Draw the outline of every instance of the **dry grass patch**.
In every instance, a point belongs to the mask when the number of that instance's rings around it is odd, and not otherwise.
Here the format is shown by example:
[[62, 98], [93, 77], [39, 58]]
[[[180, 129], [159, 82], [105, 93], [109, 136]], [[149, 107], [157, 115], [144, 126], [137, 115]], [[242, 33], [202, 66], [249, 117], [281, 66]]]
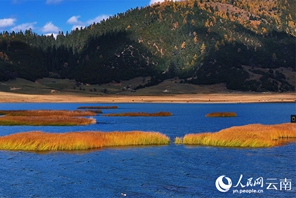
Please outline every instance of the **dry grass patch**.
[[1, 110], [0, 113], [0, 115], [13, 116], [95, 116], [96, 114], [95, 112], [91, 111], [77, 111], [59, 110]]
[[95, 110], [87, 110], [90, 111], [96, 114], [100, 114], [103, 113], [102, 110], [98, 109], [93, 109]]
[[[182, 142], [187, 145], [204, 145], [209, 146], [232, 147], [254, 147], [258, 148], [263, 147], [271, 147], [284, 145], [292, 142], [296, 142], [296, 124], [292, 123], [283, 123], [285, 124], [267, 125], [257, 124], [253, 124], [242, 126], [237, 126], [222, 130], [218, 132], [214, 133], [189, 134], [185, 135]], [[180, 143], [179, 141], [175, 143]]]
[[147, 145], [167, 145], [170, 141], [168, 137], [160, 133], [156, 132], [149, 132], [134, 131], [130, 132], [107, 132], [109, 133], [101, 132], [81, 132], [57, 133], [31, 132], [19, 133], [0, 137], [0, 150], [15, 150], [38, 151], [51, 151], [74, 150], [82, 150], [116, 146], [124, 146]]
[[161, 112], [153, 113], [137, 112], [128, 112], [126, 113], [116, 113], [106, 114], [103, 116], [128, 116], [135, 117], [142, 116], [146, 117], [153, 116], [151, 117], [156, 116], [154, 117], [160, 116], [158, 117], [167, 116], [172, 116], [172, 113], [168, 112]]
[[78, 107], [78, 109], [118, 109], [118, 106], [80, 106], [82, 107]]
[[183, 138], [179, 137], [176, 137], [174, 143], [177, 144], [183, 144]]
[[205, 116], [207, 117], [235, 117], [238, 115], [234, 112], [212, 112], [214, 113], [210, 113]]
[[11, 126], [18, 125], [41, 126], [72, 126], [83, 125], [96, 124], [96, 120], [93, 118], [85, 118], [79, 116], [93, 116], [97, 114], [96, 112], [88, 111], [77, 111], [57, 110], [1, 110], [0, 115], [6, 115], [0, 118], [0, 125]]
[[23, 125], [34, 126], [73, 126], [84, 125], [95, 124], [96, 120], [93, 118], [76, 117], [70, 116], [2, 116], [4, 117], [0, 117], [0, 125], [11, 126]]

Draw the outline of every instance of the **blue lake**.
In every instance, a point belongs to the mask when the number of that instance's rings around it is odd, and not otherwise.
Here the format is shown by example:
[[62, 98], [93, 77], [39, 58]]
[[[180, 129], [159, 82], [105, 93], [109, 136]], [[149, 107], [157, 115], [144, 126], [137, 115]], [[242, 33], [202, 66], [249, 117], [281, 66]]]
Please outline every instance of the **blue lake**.
[[[86, 151], [66, 152], [49, 152], [45, 153], [0, 151], [0, 197], [122, 197], [122, 193], [129, 197], [273, 197], [295, 197], [296, 185], [296, 143], [280, 147], [260, 149], [250, 149], [224, 148], [176, 145], [172, 143], [168, 146], [120, 147]], [[54, 132], [95, 131], [130, 131], [135, 130], [160, 132], [166, 134], [173, 141], [175, 137], [181, 137], [189, 133], [214, 132], [230, 127], [256, 123], [267, 124], [274, 124], [290, 122], [290, 116], [296, 114], [296, 103], [248, 104], [153, 104], [149, 103], [139, 104], [93, 104], [71, 103], [64, 104], [34, 103], [0, 103], [0, 110], [11, 110], [56, 109], [75, 110], [80, 106], [110, 106], [118, 105], [118, 109], [103, 110], [103, 113], [134, 112], [148, 112], [169, 111], [174, 115], [170, 117], [105, 117], [100, 115], [96, 116], [97, 124], [87, 126], [65, 127], [0, 126], [0, 136], [19, 132], [36, 131]], [[236, 112], [238, 116], [234, 118], [206, 118], [205, 114], [219, 111], [231, 111]], [[224, 175], [223, 183], [228, 185], [227, 178], [232, 180], [232, 185], [227, 192], [220, 192], [216, 187], [215, 183], [217, 178]]]

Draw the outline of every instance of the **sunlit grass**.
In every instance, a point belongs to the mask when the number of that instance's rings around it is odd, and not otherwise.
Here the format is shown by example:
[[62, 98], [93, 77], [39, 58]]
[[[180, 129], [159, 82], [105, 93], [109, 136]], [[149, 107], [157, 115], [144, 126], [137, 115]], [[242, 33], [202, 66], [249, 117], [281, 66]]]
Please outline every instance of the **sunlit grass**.
[[235, 117], [238, 115], [234, 112], [212, 112], [214, 113], [210, 113], [205, 116], [207, 117]]
[[[204, 145], [208, 146], [231, 147], [258, 147], [256, 148], [265, 147], [269, 147], [280, 146], [292, 142], [296, 142], [296, 124], [292, 123], [286, 123], [284, 124], [270, 125], [254, 124], [242, 126], [237, 126], [222, 130], [218, 132], [214, 133], [186, 134], [183, 138], [183, 144], [190, 145]], [[180, 144], [180, 139], [178, 139], [177, 144]]]
[[77, 111], [59, 110], [0, 110], [0, 115], [13, 116], [95, 116], [96, 114], [96, 112], [90, 111]]
[[118, 106], [80, 106], [82, 107], [78, 107], [78, 109], [118, 109]]
[[138, 112], [128, 112], [126, 113], [113, 113], [103, 115], [105, 116], [126, 116], [135, 117], [142, 116], [146, 117], [153, 116], [151, 117], [156, 116], [154, 117], [160, 116], [158, 117], [167, 116], [172, 116], [172, 113], [168, 112], [160, 112], [154, 113]]
[[179, 137], [176, 137], [174, 143], [177, 144], [183, 144], [183, 138]]
[[71, 126], [84, 125], [95, 124], [96, 120], [93, 118], [85, 118], [80, 116], [93, 116], [97, 114], [96, 112], [88, 111], [77, 111], [57, 110], [1, 110], [0, 115], [5, 115], [0, 118], [0, 125], [12, 126], [17, 125], [41, 126]]
[[133, 131], [131, 132], [80, 132], [58, 133], [32, 132], [27, 132], [14, 134], [0, 137], [0, 150], [15, 150], [38, 151], [51, 151], [74, 150], [82, 150], [100, 148], [104, 147], [123, 146], [151, 145], [165, 145], [169, 144], [170, 140], [167, 136], [157, 132], [149, 132]]
[[0, 125], [11, 126], [23, 125], [34, 126], [73, 126], [84, 125], [95, 124], [96, 120], [93, 118], [76, 117], [70, 116], [2, 116], [4, 117], [0, 117]]

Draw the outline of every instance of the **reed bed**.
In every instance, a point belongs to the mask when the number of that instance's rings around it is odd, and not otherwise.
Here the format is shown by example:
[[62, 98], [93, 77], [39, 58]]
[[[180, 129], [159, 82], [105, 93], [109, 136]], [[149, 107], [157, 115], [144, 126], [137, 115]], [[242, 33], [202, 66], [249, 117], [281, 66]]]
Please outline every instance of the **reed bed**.
[[128, 112], [126, 113], [113, 113], [103, 115], [105, 116], [122, 116], [139, 117], [141, 116], [146, 117], [156, 117], [160, 116], [158, 117], [172, 116], [172, 113], [168, 112], [160, 112], [154, 113], [138, 112]]
[[76, 117], [70, 116], [58, 116], [54, 115], [50, 116], [12, 116], [8, 115], [1, 117], [0, 118], [0, 125], [11, 126], [21, 125], [36, 126], [73, 126], [84, 125], [95, 124], [96, 120], [93, 118]]
[[207, 117], [235, 117], [238, 115], [234, 112], [212, 112], [214, 113], [210, 113], [205, 116]]
[[179, 137], [176, 137], [174, 143], [177, 144], [183, 144], [183, 138]]
[[1, 110], [0, 113], [0, 115], [13, 116], [69, 116], [95, 116], [96, 114], [96, 112], [92, 111], [77, 111], [59, 110]]
[[296, 142], [296, 124], [292, 123], [286, 123], [282, 124], [270, 125], [254, 124], [242, 126], [237, 126], [222, 130], [218, 132], [214, 133], [188, 134], [181, 138], [176, 138], [175, 143], [180, 145], [180, 141], [187, 145], [204, 145], [208, 146], [231, 147], [249, 147], [258, 148], [279, 146], [287, 144], [292, 142]]
[[93, 112], [96, 114], [100, 114], [103, 113], [102, 110], [98, 109], [94, 109], [96, 110], [87, 110]]
[[169, 144], [170, 140], [166, 135], [156, 132], [143, 132], [139, 131], [123, 132], [80, 132], [58, 133], [50, 133], [40, 132], [27, 132], [14, 134], [0, 137], [0, 150], [14, 150], [37, 151], [49, 151], [82, 150], [93, 149], [105, 147], [122, 146], [152, 145], [165, 145]]
[[78, 107], [78, 109], [118, 109], [118, 106], [80, 106], [82, 107]]

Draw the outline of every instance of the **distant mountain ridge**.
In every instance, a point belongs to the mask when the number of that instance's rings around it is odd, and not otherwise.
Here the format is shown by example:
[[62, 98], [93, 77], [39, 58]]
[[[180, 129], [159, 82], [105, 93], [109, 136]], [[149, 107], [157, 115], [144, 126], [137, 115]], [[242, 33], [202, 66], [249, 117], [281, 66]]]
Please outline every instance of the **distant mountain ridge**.
[[77, 29], [69, 33], [60, 32], [57, 38], [37, 35], [30, 30], [23, 32], [4, 32], [0, 34], [0, 82], [18, 77], [34, 81], [43, 77], [65, 78], [74, 79], [79, 82], [94, 84], [99, 84], [130, 79], [141, 76], [150, 76], [151, 80], [141, 87], [152, 86], [170, 78], [179, 78], [181, 83], [188, 83], [206, 85], [225, 83], [228, 89], [246, 91], [271, 91], [278, 92], [295, 91], [295, 43], [296, 31], [295, 0], [188, 0], [177, 2], [167, 1], [142, 8], [135, 8], [116, 15], [97, 24], [93, 24], [83, 29]]

